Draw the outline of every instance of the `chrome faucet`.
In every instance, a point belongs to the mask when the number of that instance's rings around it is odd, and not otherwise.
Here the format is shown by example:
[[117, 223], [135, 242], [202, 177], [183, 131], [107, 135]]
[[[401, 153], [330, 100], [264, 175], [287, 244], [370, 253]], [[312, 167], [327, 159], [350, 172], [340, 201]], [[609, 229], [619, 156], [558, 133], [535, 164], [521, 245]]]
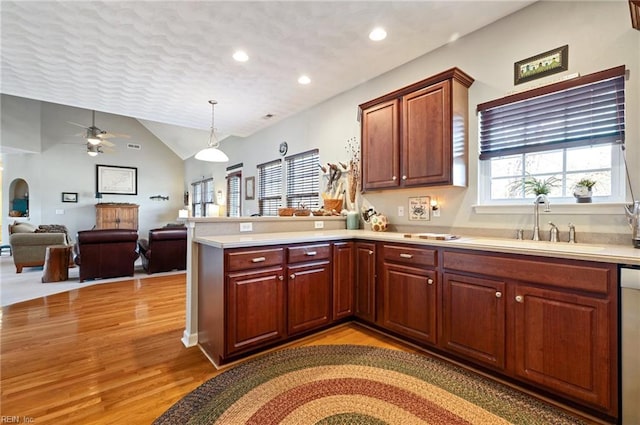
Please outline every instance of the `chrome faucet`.
[[540, 241], [539, 228], [539, 205], [541, 201], [545, 204], [544, 212], [550, 212], [549, 201], [545, 194], [539, 194], [534, 201], [534, 222], [533, 235], [532, 240], [536, 241]]

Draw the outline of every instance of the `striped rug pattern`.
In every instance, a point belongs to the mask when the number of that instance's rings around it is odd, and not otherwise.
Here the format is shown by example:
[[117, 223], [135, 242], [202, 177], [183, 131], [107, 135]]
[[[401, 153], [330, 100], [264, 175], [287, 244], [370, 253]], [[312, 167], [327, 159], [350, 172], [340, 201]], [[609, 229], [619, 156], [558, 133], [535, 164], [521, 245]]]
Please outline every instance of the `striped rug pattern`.
[[157, 425], [192, 424], [245, 424], [260, 425], [289, 424], [293, 425], [312, 424], [330, 425], [393, 424], [585, 424], [580, 419], [510, 388], [434, 358], [382, 348], [350, 345], [329, 345], [294, 348], [274, 352], [239, 365], [209, 380], [178, 402], [153, 423]]

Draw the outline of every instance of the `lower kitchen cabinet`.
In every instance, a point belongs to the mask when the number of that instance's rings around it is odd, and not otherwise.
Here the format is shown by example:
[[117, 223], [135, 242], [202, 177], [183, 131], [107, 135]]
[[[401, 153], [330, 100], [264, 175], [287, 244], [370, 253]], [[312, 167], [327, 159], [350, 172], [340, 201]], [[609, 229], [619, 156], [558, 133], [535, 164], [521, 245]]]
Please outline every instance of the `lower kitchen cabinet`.
[[333, 320], [339, 320], [351, 316], [353, 313], [354, 297], [355, 257], [355, 248], [353, 242], [336, 242], [333, 246]]
[[375, 322], [376, 318], [375, 310], [376, 308], [376, 287], [375, 283], [376, 279], [376, 247], [374, 243], [362, 242], [355, 242], [355, 261], [356, 269], [354, 313], [356, 317], [369, 322]]
[[442, 292], [442, 333], [441, 346], [447, 350], [474, 360], [497, 369], [505, 369], [505, 346], [506, 342], [505, 321], [506, 285], [504, 281], [484, 278], [472, 277], [450, 273], [445, 273], [443, 277]]
[[512, 313], [515, 338], [513, 346], [514, 352], [514, 372], [516, 376], [558, 391], [569, 396], [586, 401], [594, 405], [609, 409], [612, 405], [611, 380], [612, 372], [610, 320], [610, 300], [520, 284], [515, 289], [512, 305]]
[[286, 338], [285, 317], [285, 287], [282, 267], [273, 267], [265, 269], [260, 269], [227, 274], [226, 331], [226, 354], [228, 355], [251, 349]]
[[436, 278], [436, 272], [429, 270], [425, 270], [384, 262], [382, 279], [383, 293], [383, 316], [382, 323], [383, 327], [416, 340], [436, 344], [436, 319], [437, 315]]
[[300, 332], [307, 331], [329, 324], [331, 320], [331, 269], [329, 260], [310, 264], [290, 265], [287, 268], [288, 279], [287, 284], [288, 326], [288, 334], [293, 335]]

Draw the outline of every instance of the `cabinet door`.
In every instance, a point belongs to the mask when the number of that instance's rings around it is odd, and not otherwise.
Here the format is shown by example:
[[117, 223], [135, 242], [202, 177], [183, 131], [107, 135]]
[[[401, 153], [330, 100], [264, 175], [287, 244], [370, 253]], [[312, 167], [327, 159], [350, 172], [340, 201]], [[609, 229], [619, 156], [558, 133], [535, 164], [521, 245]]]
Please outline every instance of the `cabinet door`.
[[328, 324], [331, 319], [331, 273], [329, 260], [311, 264], [288, 266], [287, 270], [288, 278], [287, 288], [288, 312], [288, 331], [290, 335], [309, 330]]
[[399, 101], [395, 99], [371, 107], [362, 111], [362, 190], [397, 187], [399, 183]]
[[355, 272], [354, 263], [354, 246], [353, 242], [339, 242], [334, 244], [333, 249], [333, 320], [341, 319], [352, 315], [353, 311], [354, 276]]
[[402, 139], [402, 185], [411, 186], [431, 184], [451, 184], [452, 150], [450, 100], [450, 81], [445, 81], [403, 96], [402, 101], [403, 124]]
[[285, 296], [283, 271], [282, 267], [278, 267], [248, 272], [229, 273], [227, 277], [226, 355], [254, 348], [282, 339], [286, 336], [285, 327]]
[[119, 221], [118, 224], [118, 228], [123, 229], [138, 229], [138, 208], [130, 207], [120, 208], [118, 212], [118, 217]]
[[443, 276], [442, 315], [442, 347], [453, 352], [481, 362], [497, 369], [505, 369], [505, 304], [506, 300], [505, 285], [504, 281], [477, 278], [447, 273]]
[[371, 243], [362, 243], [358, 242], [356, 245], [356, 271], [355, 294], [354, 314], [361, 319], [372, 322], [376, 321], [375, 308], [376, 297], [375, 294], [375, 263], [375, 244]]
[[385, 262], [383, 266], [383, 275], [382, 279], [383, 291], [383, 327], [417, 340], [434, 344], [436, 343], [436, 308], [437, 304], [436, 291], [436, 271], [418, 269], [401, 265]]
[[114, 207], [100, 207], [96, 209], [97, 216], [96, 219], [96, 229], [111, 229], [118, 228], [118, 209]]
[[611, 306], [608, 300], [517, 284], [512, 302], [515, 332], [515, 374], [520, 377], [582, 401], [607, 409], [611, 407], [612, 400], [611, 387], [611, 376], [615, 374], [610, 356], [612, 352], [609, 323]]

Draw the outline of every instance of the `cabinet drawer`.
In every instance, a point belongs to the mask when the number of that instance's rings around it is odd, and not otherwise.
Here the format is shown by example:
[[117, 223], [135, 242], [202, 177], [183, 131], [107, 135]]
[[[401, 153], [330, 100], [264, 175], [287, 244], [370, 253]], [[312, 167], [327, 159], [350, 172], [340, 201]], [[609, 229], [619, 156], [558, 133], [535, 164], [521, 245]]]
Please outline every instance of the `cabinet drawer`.
[[383, 245], [383, 256], [384, 260], [393, 262], [419, 266], [435, 266], [437, 263], [437, 254], [436, 250], [421, 248], [409, 247], [398, 245]]
[[290, 247], [287, 247], [288, 263], [306, 262], [324, 259], [329, 259], [331, 252], [331, 248], [329, 244], [315, 244], [313, 245], [306, 245]]
[[604, 294], [609, 293], [609, 286], [615, 274], [615, 266], [606, 264], [598, 264], [568, 260], [559, 261], [522, 258], [502, 257], [472, 253], [444, 251], [443, 256], [443, 267], [447, 269], [536, 283], [544, 285], [551, 285], [563, 288], [581, 290]]
[[283, 248], [275, 248], [271, 249], [266, 249], [246, 251], [228, 252], [226, 255], [226, 270], [231, 271], [250, 269], [266, 267], [277, 265], [281, 265], [283, 261], [284, 252]]

